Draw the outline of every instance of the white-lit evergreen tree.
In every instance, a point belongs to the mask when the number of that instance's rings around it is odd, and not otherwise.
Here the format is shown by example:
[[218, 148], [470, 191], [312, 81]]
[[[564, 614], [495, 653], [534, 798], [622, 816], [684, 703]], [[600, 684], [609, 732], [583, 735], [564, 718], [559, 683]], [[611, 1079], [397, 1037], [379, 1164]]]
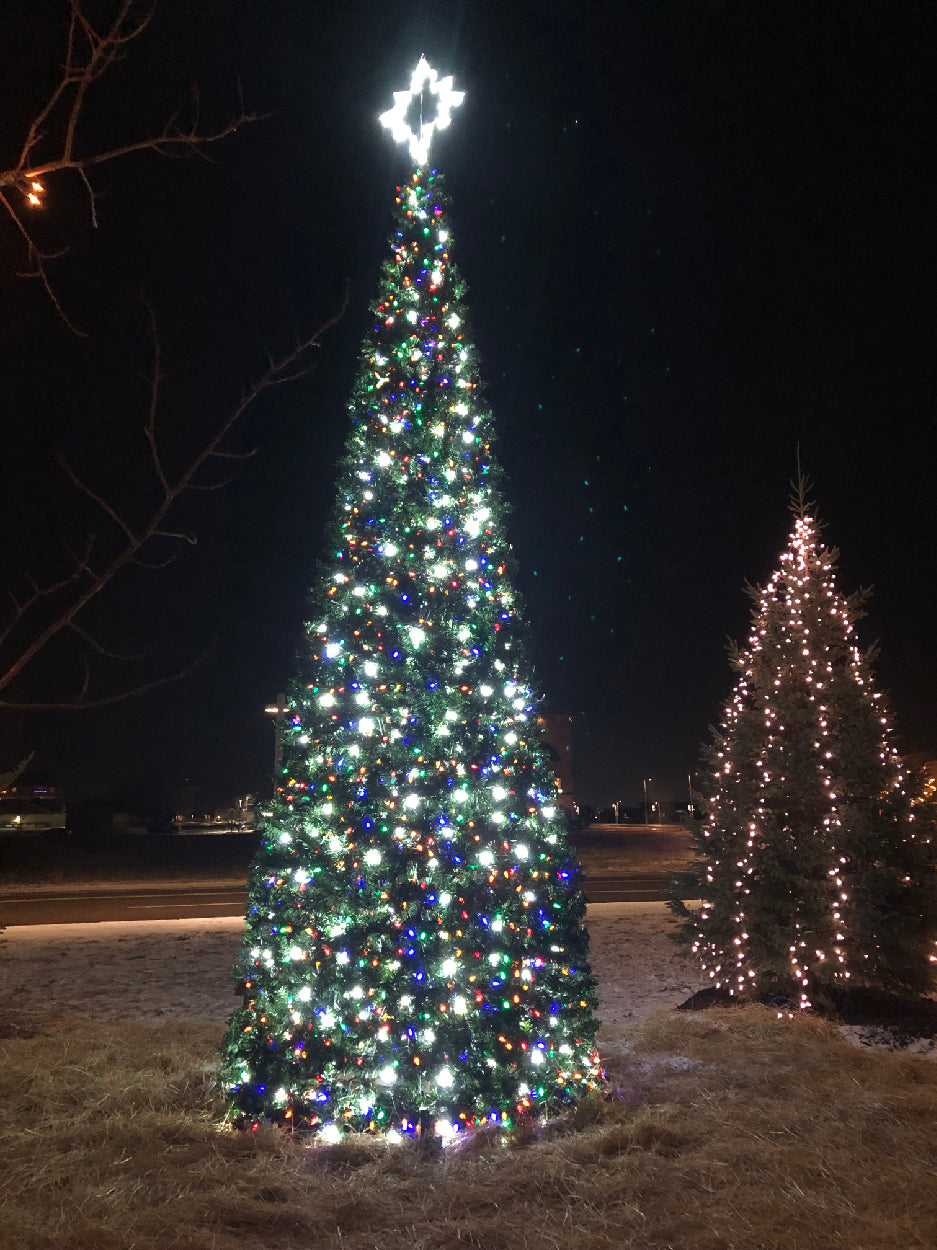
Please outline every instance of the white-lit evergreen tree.
[[916, 789], [896, 750], [884, 699], [874, 688], [867, 657], [860, 652], [853, 624], [862, 615], [863, 593], [845, 597], [836, 588], [837, 551], [827, 548], [801, 479], [793, 501], [794, 527], [779, 567], [765, 586], [752, 588], [752, 629], [746, 646], [730, 652], [737, 681], [706, 754], [705, 815], [695, 831], [702, 910], [673, 905], [682, 919], [679, 939], [690, 946], [715, 986], [739, 995], [780, 994], [804, 1007], [825, 994], [851, 985], [912, 996], [934, 988], [937, 927], [937, 848], [931, 804], [913, 802]]
[[[291, 689], [282, 773], [249, 884], [248, 933], [238, 969], [246, 991], [224, 1042], [223, 1083], [242, 1122], [272, 1119], [336, 1139], [347, 1130], [370, 1130], [393, 1137], [427, 1129], [447, 1137], [483, 1120], [507, 1126], [520, 1115], [542, 1116], [594, 1089], [599, 1073], [583, 902], [553, 779], [536, 738], [536, 703], [513, 572], [491, 416], [485, 404], [439, 176], [425, 165], [426, 124], [411, 150], [416, 167], [397, 193], [395, 230], [350, 402], [352, 425], [340, 473], [327, 557], [313, 589], [306, 662]], [[439, 97], [438, 126], [454, 101], [450, 85], [421, 62], [413, 83]]]

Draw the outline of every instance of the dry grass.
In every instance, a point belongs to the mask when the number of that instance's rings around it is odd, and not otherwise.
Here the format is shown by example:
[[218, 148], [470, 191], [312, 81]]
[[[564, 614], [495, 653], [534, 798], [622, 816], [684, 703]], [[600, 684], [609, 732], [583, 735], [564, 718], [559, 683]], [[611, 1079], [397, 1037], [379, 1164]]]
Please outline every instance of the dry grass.
[[358, 1141], [332, 1148], [309, 1148], [274, 1131], [247, 1136], [224, 1127], [210, 1086], [217, 1028], [201, 1025], [95, 1026], [82, 1019], [57, 1020], [33, 1038], [10, 1038], [1, 1045], [3, 1122], [0, 1245], [4, 1250], [307, 1250], [325, 1246], [353, 1250], [447, 1250], [459, 1246], [498, 1250], [638, 1250], [931, 1250], [937, 1242], [937, 1064], [919, 1059], [853, 1049], [821, 1022], [803, 1018], [779, 1021], [760, 1008], [721, 1012], [653, 1017], [630, 1038], [620, 1031], [603, 1039], [615, 1097], [587, 1104], [549, 1133], [520, 1135], [508, 1145], [485, 1139], [441, 1160], [422, 1158], [416, 1149]]

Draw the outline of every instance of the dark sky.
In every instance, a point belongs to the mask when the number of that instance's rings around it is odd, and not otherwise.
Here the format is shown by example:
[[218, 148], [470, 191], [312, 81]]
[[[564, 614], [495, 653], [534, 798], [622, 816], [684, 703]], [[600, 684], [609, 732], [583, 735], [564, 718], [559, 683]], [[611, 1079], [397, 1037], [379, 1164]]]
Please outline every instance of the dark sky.
[[[163, 120], [198, 81], [206, 126], [226, 120], [240, 79], [247, 108], [271, 114], [215, 149], [216, 164], [133, 156], [97, 171], [98, 229], [93, 231], [78, 186], [50, 181], [40, 229], [73, 249], [51, 269], [64, 305], [89, 338], [71, 336], [36, 289], [16, 276], [15, 237], [0, 223], [2, 479], [0, 490], [0, 573], [14, 590], [26, 569], [53, 571], [61, 534], [77, 542], [89, 517], [50, 460], [60, 446], [91, 483], [131, 509], [151, 491], [140, 430], [147, 356], [140, 290], [158, 314], [168, 378], [160, 426], [170, 458], [198, 445], [262, 368], [264, 347], [279, 348], [332, 313], [348, 279], [352, 304], [306, 380], [266, 395], [240, 437], [260, 450], [225, 492], [197, 497], [179, 517], [201, 540], [166, 572], [129, 574], [92, 615], [98, 634], [120, 649], [147, 649], [147, 672], [170, 670], [213, 635], [218, 646], [185, 682], [116, 708], [66, 716], [0, 712], [0, 756], [37, 747], [37, 762], [78, 794], [150, 803], [189, 776], [215, 798], [264, 784], [273, 734], [261, 711], [291, 672], [347, 419], [345, 408], [406, 157], [376, 122], [422, 51], [468, 95], [432, 155], [450, 191], [455, 259], [464, 275], [513, 505], [512, 532], [539, 680], [549, 706], [582, 711], [578, 787], [583, 801], [640, 800], [642, 777], [676, 796], [731, 685], [724, 639], [747, 634], [746, 582], [768, 577], [788, 532], [787, 494], [798, 445], [831, 541], [842, 548], [842, 586], [876, 589], [862, 641], [881, 643], [879, 671], [906, 747], [937, 756], [937, 599], [934, 592], [937, 195], [933, 178], [937, 12], [930, 4], [852, 3], [361, 3], [161, 1], [147, 33], [88, 101], [86, 143], [119, 141]], [[14, 148], [60, 60], [65, 4], [11, 5], [0, 50], [4, 152]], [[24, 692], [75, 690], [81, 676], [69, 656], [38, 660]], [[100, 661], [101, 690], [125, 676]]]

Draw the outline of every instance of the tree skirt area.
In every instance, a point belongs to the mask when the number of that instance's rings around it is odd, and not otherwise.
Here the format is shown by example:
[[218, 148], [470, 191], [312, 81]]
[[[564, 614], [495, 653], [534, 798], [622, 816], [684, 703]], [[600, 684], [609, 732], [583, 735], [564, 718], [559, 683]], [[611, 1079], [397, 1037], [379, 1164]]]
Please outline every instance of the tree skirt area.
[[[242, 919], [235, 917], [12, 927], [4, 933], [5, 1002], [34, 1017], [55, 1014], [78, 1014], [146, 1023], [168, 1020], [216, 1020], [222, 1025], [236, 1004], [231, 973], [244, 928]], [[667, 935], [673, 929], [665, 903], [660, 902], [591, 904], [588, 909], [592, 966], [598, 982], [599, 1015], [604, 1026], [641, 1020], [654, 1010], [674, 1008], [704, 985], [697, 968], [680, 957]]]

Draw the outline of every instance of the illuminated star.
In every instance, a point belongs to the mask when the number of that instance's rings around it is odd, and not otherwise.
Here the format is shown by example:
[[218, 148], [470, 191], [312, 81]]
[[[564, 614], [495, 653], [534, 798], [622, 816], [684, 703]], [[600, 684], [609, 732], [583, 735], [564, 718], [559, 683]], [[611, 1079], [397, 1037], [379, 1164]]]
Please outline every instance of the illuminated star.
[[[453, 79], [452, 75], [440, 79], [422, 55], [412, 75], [409, 90], [393, 92], [395, 102], [393, 107], [381, 115], [379, 121], [391, 131], [396, 142], [409, 142], [410, 156], [416, 164], [423, 165], [427, 162], [430, 143], [434, 132], [445, 128], [450, 124], [452, 110], [463, 102], [465, 92], [452, 90]], [[421, 116], [419, 131], [414, 133], [405, 117], [413, 100], [422, 95], [426, 87], [436, 98], [436, 115], [432, 121], [424, 121]]]

